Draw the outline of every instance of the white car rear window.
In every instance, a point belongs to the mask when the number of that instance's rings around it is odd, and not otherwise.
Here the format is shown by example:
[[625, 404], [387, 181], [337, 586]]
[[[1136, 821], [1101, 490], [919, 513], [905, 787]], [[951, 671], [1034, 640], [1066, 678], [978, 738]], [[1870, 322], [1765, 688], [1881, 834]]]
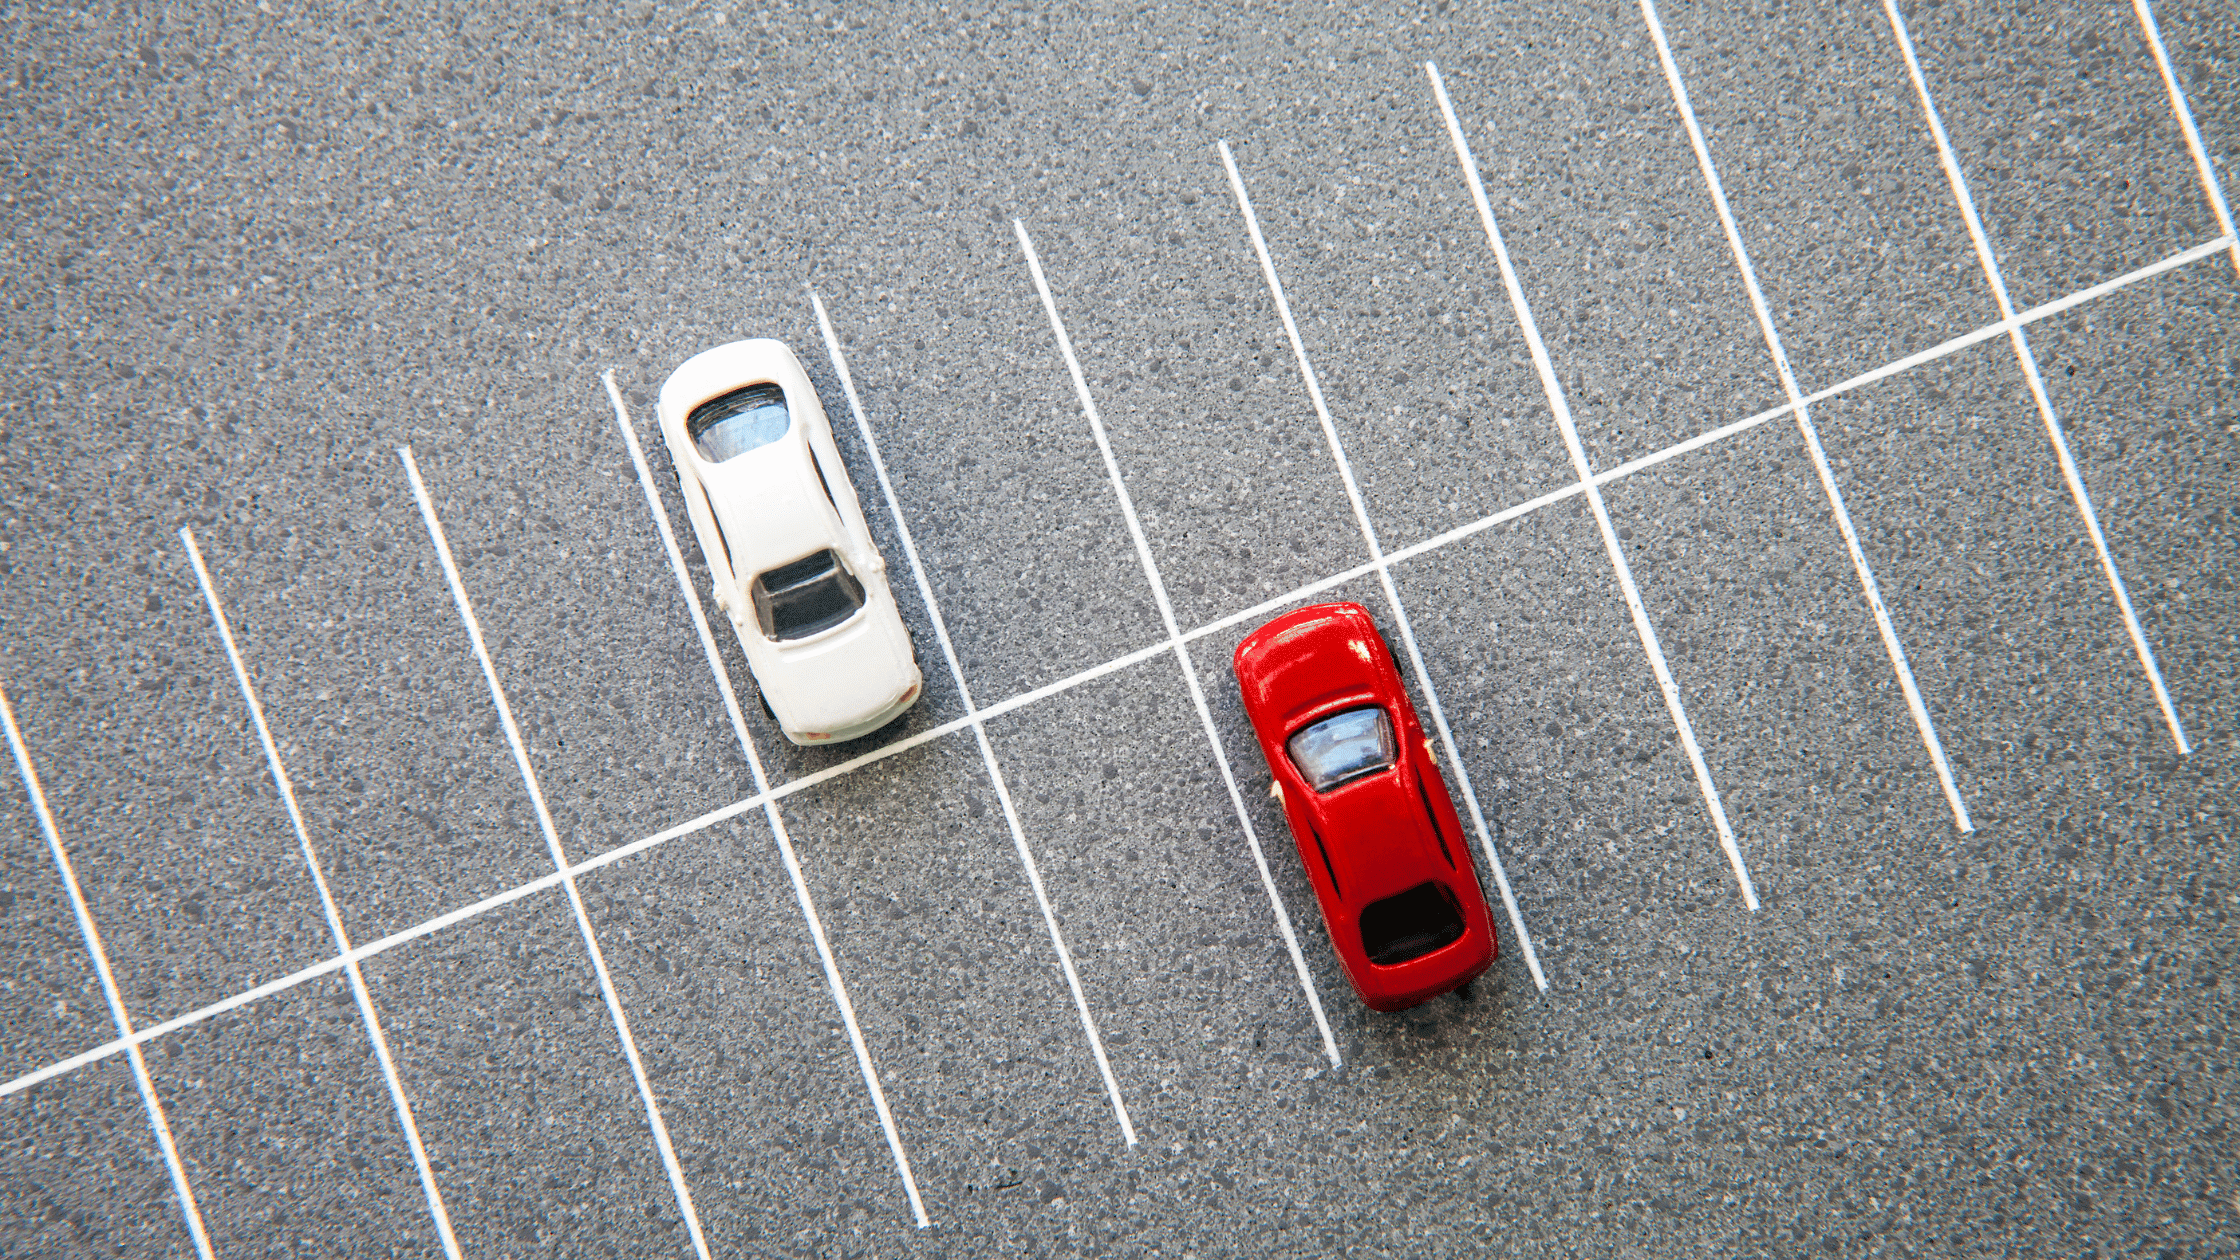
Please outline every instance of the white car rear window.
[[1390, 720], [1381, 708], [1367, 707], [1336, 714], [1298, 732], [1287, 743], [1288, 754], [1311, 788], [1322, 793], [1348, 781], [1392, 766], [1397, 752]]
[[735, 390], [697, 406], [687, 417], [687, 431], [702, 456], [718, 464], [779, 440], [787, 431], [791, 422], [782, 389], [774, 384], [758, 384]]
[[828, 549], [758, 575], [752, 584], [751, 596], [764, 637], [779, 642], [809, 637], [845, 622], [865, 605], [864, 587], [843, 566], [834, 552]]

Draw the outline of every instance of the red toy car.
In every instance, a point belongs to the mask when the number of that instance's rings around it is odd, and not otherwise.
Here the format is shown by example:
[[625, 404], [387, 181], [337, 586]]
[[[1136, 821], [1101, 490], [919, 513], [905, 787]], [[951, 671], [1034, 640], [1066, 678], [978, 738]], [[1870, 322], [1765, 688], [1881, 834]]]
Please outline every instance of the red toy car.
[[1395, 1012], [1465, 986], [1492, 966], [1498, 946], [1460, 821], [1388, 648], [1366, 610], [1356, 603], [1333, 603], [1302, 608], [1258, 628], [1238, 646], [1233, 660], [1246, 707], [1339, 958], [1366, 1006]]

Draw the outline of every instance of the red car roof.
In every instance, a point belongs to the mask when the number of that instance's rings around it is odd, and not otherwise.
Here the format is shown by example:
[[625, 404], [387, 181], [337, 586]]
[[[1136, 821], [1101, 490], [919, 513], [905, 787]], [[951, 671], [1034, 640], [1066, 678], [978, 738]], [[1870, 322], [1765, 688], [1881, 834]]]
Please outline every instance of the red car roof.
[[[1238, 646], [1234, 663], [1247, 714], [1283, 795], [1285, 813], [1342, 963], [1367, 1004], [1384, 1011], [1412, 1005], [1465, 983], [1490, 965], [1495, 949], [1490, 920], [1457, 815], [1390, 653], [1367, 610], [1354, 603], [1305, 607], [1261, 626]], [[1309, 786], [1286, 752], [1286, 741], [1301, 729], [1338, 713], [1371, 705], [1383, 709], [1392, 723], [1396, 756], [1393, 766], [1317, 793]], [[1363, 909], [1429, 882], [1448, 890], [1461, 912], [1465, 931], [1454, 943], [1395, 966], [1372, 965], [1364, 948], [1360, 920]]]

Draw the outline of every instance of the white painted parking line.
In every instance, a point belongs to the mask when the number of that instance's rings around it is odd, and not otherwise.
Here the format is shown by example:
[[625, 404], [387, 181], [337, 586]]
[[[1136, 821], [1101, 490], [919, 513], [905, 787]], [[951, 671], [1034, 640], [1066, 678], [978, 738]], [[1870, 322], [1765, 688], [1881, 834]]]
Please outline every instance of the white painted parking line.
[[2132, 0], [2134, 11], [2147, 38], [2204, 189], [2223, 234], [2235, 240], [2230, 252], [2236, 273], [2240, 273], [2240, 232], [2236, 232], [2234, 221], [2214, 166], [2206, 151], [2191, 107], [2178, 81], [2150, 3], [2146, 0]]
[[[347, 958], [352, 948], [299, 805], [291, 780], [273, 738], [258, 694], [249, 677], [230, 624], [191, 529], [183, 527], [179, 533], [230, 662], [275, 783], [280, 792], [339, 954]], [[386, 1035], [357, 961], [346, 962], [344, 969], [404, 1135], [445, 1254], [452, 1260], [460, 1260], [461, 1254], [443, 1196], [435, 1180], [406, 1089], [397, 1070]]]
[[114, 1023], [125, 1045], [133, 1075], [195, 1249], [202, 1260], [214, 1260], [205, 1225], [161, 1102], [157, 1094], [119, 991], [106, 951], [59, 832], [4, 688], [0, 688], [0, 718], [12, 753], [67, 894]]
[[1922, 697], [1871, 566], [1865, 554], [1784, 349], [1707, 144], [1652, 0], [1640, 0], [1641, 12], [1657, 48], [1659, 60], [1743, 280], [1764, 339], [1789, 402], [1791, 414], [1806, 445], [1919, 736], [1930, 757], [1958, 829], [1965, 834], [1973, 829], [1948, 759]]
[[1413, 628], [1393, 581], [1385, 552], [1369, 517], [1351, 465], [1331, 417], [1319, 379], [1311, 363], [1241, 175], [1226, 140], [1218, 145], [1225, 168], [1329, 449], [1336, 464], [1384, 594], [1399, 629], [1412, 666], [1463, 792], [1482, 846], [1530, 972], [1542, 993], [1549, 987], [1487, 825], [1470, 774], [1455, 741], [1439, 695], [1425, 665]]
[[656, 528], [742, 751], [798, 905], [815, 946], [832, 998], [839, 1012], [918, 1228], [930, 1225], [903, 1141], [857, 1018], [853, 1004], [778, 805], [769, 792], [765, 770], [747, 727], [739, 701], [692, 583], [625, 404], [610, 370], [602, 378]]
[[1021, 220], [1014, 219], [1015, 232], [1105, 466], [1167, 632], [1169, 645], [1178, 663], [1270, 901], [1333, 1067], [1343, 1065], [1339, 1049], [1251, 820], [1192, 660], [1129, 493], [1032, 242]]
[[[2137, 656], [2147, 676], [2170, 733], [2181, 755], [2191, 754], [2189, 740], [2109, 547], [2097, 514], [2047, 390], [2024, 329], [2018, 323], [2008, 333], [2075, 506], [2093, 544]], [[1930, 93], [1910, 35], [1895, 0], [1884, 0], [1884, 7], [1903, 54], [1951, 188], [1967, 224], [1977, 257], [1992, 287], [2003, 320], [2014, 316], [2012, 303], [1993, 250], [1953, 148]], [[2220, 219], [2229, 234], [2231, 225], [2218, 200]], [[2171, 89], [2182, 112], [2185, 106], [2173, 80]]]
[[1689, 720], [1676, 684], [1640, 596], [1571, 415], [1566, 398], [1497, 225], [1476, 163], [1437, 67], [1427, 61], [1425, 67], [1519, 323], [1549, 403], [1596, 520], [1639, 639], [1646, 654], [1747, 907], [1757, 910], [1759, 899]]
[[640, 1094], [657, 1147], [698, 1258], [709, 1260], [709, 1254], [696, 1209], [624, 1011], [559, 837], [521, 734], [485, 643], [481, 627], [456, 566], [448, 541], [409, 446], [397, 450], [471, 643], [557, 873], [561, 879], [626, 1060]]
[[[353, 949], [349, 956], [329, 959], [164, 1022], [146, 1027], [0, 1084], [0, 1099], [340, 970], [350, 961], [362, 961], [559, 885], [564, 879], [602, 869], [674, 840], [690, 837], [741, 814], [970, 727], [974, 719], [959, 717], [694, 818]], [[1812, 405], [1889, 378], [2228, 250], [2234, 238], [2221, 236], [2123, 275], [2016, 314], [1821, 390], [1803, 400]], [[1595, 474], [1589, 482], [1577, 482], [1388, 553], [1388, 566], [1429, 555], [1482, 532], [1691, 453], [1789, 414], [1786, 403]], [[987, 721], [1172, 652], [1172, 644], [1161, 641], [978, 710], [976, 720]], [[1214, 635], [1371, 575], [1377, 566], [1365, 562], [1182, 633], [1185, 643]]]
[[953, 679], [1024, 870], [1042, 910], [1082, 1025], [1127, 1145], [1136, 1145], [1137, 1138], [1099, 1031], [1041, 880], [1039, 867], [1026, 840], [1006, 780], [997, 761], [935, 597], [862, 406], [839, 341], [821, 299], [811, 290], [809, 294], [825, 344], [866, 447], [922, 600], [931, 618], [942, 654]]

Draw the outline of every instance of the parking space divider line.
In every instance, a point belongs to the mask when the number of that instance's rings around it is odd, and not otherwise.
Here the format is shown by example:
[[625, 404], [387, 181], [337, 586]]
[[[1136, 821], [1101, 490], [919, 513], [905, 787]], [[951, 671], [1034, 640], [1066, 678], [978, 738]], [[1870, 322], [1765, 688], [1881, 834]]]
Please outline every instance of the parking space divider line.
[[1126, 1145], [1136, 1146], [1138, 1139], [1097, 1024], [1032, 851], [974, 701], [897, 500], [821, 298], [809, 292], [827, 348], [863, 437], [925, 605], [933, 622], [939, 644], [966, 709], [965, 723], [973, 732], [1008, 827], [1015, 850], [1053, 944], [1053, 948]]
[[960, 697], [1024, 870], [1046, 914], [1062, 967], [1127, 1145], [1136, 1145], [1137, 1138], [1098, 1029], [1049, 906], [1038, 869], [1013, 801], [955, 649], [867, 418], [840, 343], [821, 298], [812, 289], [808, 291], [824, 342], [865, 445], [924, 605], [933, 624], [939, 646]]
[[1760, 902], [1708, 767], [1687, 716], [1679, 691], [1637, 588], [1568, 407], [1568, 403], [1499, 230], [1476, 163], [1436, 65], [1426, 61], [1425, 67], [1483, 226], [1496, 257], [1513, 310], [1525, 338], [1549, 404], [1594, 515], [1628, 609], [1726, 855], [1748, 908], [1757, 910]]
[[891, 1110], [838, 963], [774, 795], [769, 790], [766, 774], [708, 621], [693, 588], [688, 571], [627, 408], [610, 370], [602, 376], [620, 430], [670, 565], [720, 693], [729, 722], [746, 760], [762, 808], [823, 970], [828, 989], [842, 1018], [853, 1052], [918, 1227], [924, 1230], [930, 1224], [899, 1129]]
[[1660, 63], [1753, 308], [1759, 326], [1790, 406], [1790, 413], [1805, 444], [1920, 739], [1929, 756], [1960, 833], [1974, 830], [1942, 743], [1924, 701], [1880, 589], [1791, 366], [1747, 250], [1653, 1], [1640, 0], [1641, 13], [1658, 50]]
[[1391, 572], [1384, 549], [1367, 512], [1365, 503], [1273, 262], [1257, 216], [1226, 139], [1217, 144], [1264, 275], [1273, 296], [1328, 447], [1339, 472], [1387, 602], [1395, 618], [1414, 671], [1461, 786], [1482, 847], [1535, 984], [1544, 994], [1549, 986], [1480, 805], [1467, 764], [1462, 757]]
[[1099, 451], [1167, 633], [1167, 645], [1174, 653], [1274, 912], [1277, 922], [1333, 1067], [1342, 1066], [1342, 1058], [1318, 992], [1252, 822], [1195, 667], [1166, 590], [1096, 406], [1031, 239], [1021, 220], [1015, 218], [1012, 225]]
[[343, 969], [397, 1115], [446, 1257], [461, 1260], [461, 1253], [446, 1206], [424, 1146], [409, 1097], [358, 962], [350, 958], [351, 943], [306, 824], [290, 777], [274, 741], [258, 694], [248, 674], [235, 637], [191, 528], [183, 527], [178, 531], [231, 665], [276, 787], [281, 795], [339, 955], [347, 960]]
[[646, 1111], [648, 1123], [699, 1260], [711, 1260], [699, 1217], [620, 999], [552, 818], [524, 741], [486, 645], [480, 623], [465, 590], [446, 535], [409, 446], [399, 446], [398, 453], [493, 702], [555, 868], [570, 905], [627, 1062]]
[[2180, 85], [2149, 0], [2132, 0], [2133, 7], [2158, 67], [2203, 187], [2223, 234], [2236, 240], [2230, 251], [2236, 273], [2240, 273], [2240, 231], [2236, 231], [2234, 220], [2213, 164], [2206, 152], [2193, 111]]
[[130, 1034], [0, 1084], [0, 1097], [6, 1097], [40, 1083], [263, 1000], [381, 954], [419, 940], [560, 885], [568, 877], [590, 873], [673, 840], [693, 835], [762, 805], [766, 797], [754, 796], [714, 810], [671, 828], [581, 861], [564, 871], [555, 871], [353, 948], [346, 954], [326, 959], [165, 1022], [141, 1028]]
[[[158, 1024], [149, 1025], [0, 1084], [0, 1099], [298, 986], [559, 885], [566, 878], [599, 870], [830, 780], [968, 728], [973, 720], [959, 717], [675, 825], [354, 948], [349, 955], [325, 960]], [[2223, 252], [2234, 246], [2234, 237], [2220, 236], [2112, 279], [2021, 312], [1815, 392], [1803, 401], [1813, 405], [1889, 378]], [[1789, 414], [1786, 403], [1594, 474], [1590, 482], [1575, 482], [1387, 553], [1386, 564], [1394, 565], [1425, 556], [1598, 487], [1638, 474]], [[987, 721], [1172, 652], [1172, 643], [1163, 640], [980, 709], [977, 719]], [[1183, 632], [1184, 642], [1195, 642], [1374, 573], [1375, 564], [1363, 563]]]
[[[2192, 753], [2188, 737], [2109, 547], [2101, 523], [2049, 395], [2025, 330], [2018, 324], [2009, 328], [2009, 337], [2074, 504], [2092, 542], [2137, 657], [2144, 670], [2169, 731], [2181, 757]], [[1914, 45], [1895, 0], [1884, 0], [1884, 7], [1920, 101], [1945, 174], [1967, 224], [1976, 255], [1991, 286], [2003, 321], [2013, 319], [2013, 306], [1993, 249], [1955, 152], [1930, 93]], [[2172, 95], [2192, 137], [2192, 127], [2174, 80], [2170, 80]], [[2217, 203], [2220, 220], [2229, 234], [2232, 226], [2219, 197]], [[2151, 15], [2141, 6], [2142, 21], [2151, 24]]]
[[123, 1040], [130, 1067], [193, 1245], [201, 1260], [215, 1260], [205, 1224], [161, 1102], [139, 1045], [101, 937], [58, 829], [5, 689], [0, 687], [0, 718], [13, 756], [73, 910], [84, 943], [93, 964], [113, 1022]]

